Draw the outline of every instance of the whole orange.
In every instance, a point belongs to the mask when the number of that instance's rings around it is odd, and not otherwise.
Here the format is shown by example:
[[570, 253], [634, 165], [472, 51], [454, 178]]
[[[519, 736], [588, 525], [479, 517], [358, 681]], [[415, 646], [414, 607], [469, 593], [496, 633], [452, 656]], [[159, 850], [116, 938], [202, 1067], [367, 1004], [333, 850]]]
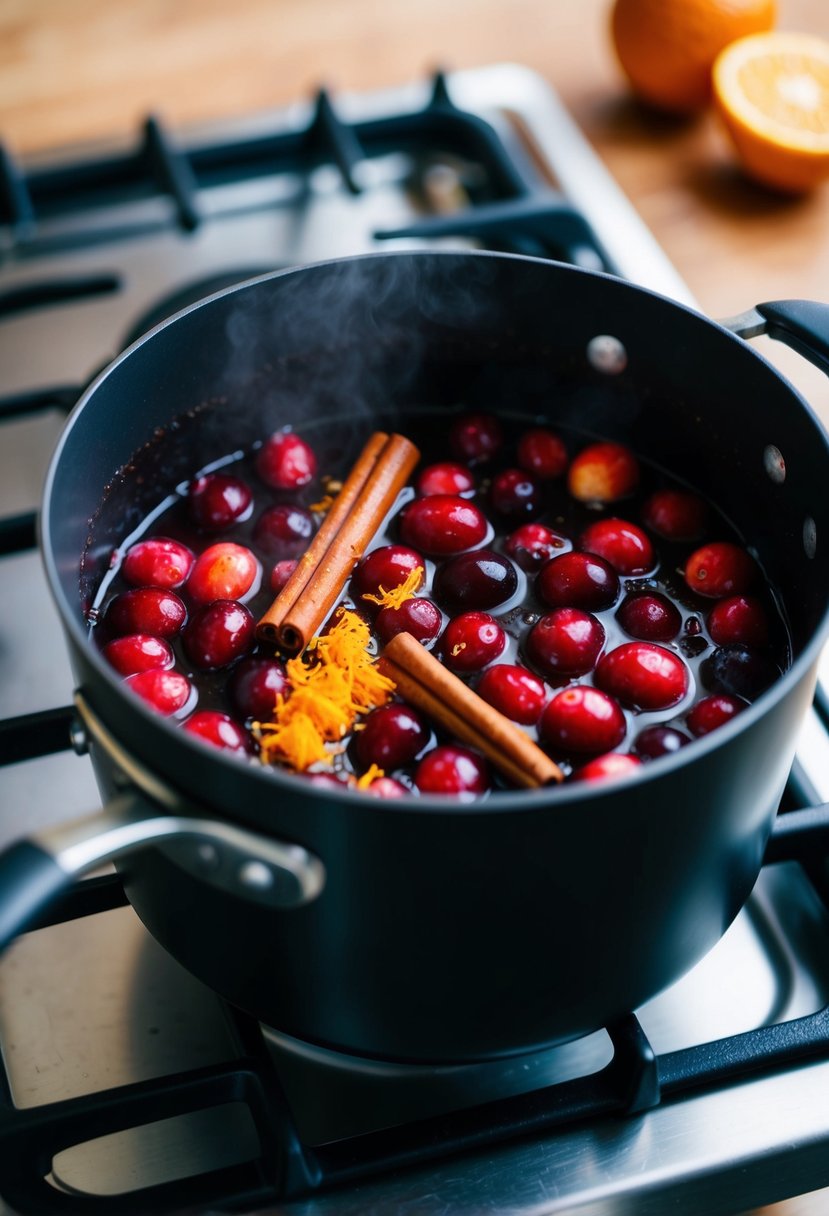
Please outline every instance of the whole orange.
[[611, 34], [618, 58], [636, 94], [643, 100], [663, 109], [679, 112], [690, 112], [704, 107], [711, 97], [711, 67], [721, 50], [740, 37], [772, 29], [776, 15], [775, 0], [614, 0], [611, 16]]

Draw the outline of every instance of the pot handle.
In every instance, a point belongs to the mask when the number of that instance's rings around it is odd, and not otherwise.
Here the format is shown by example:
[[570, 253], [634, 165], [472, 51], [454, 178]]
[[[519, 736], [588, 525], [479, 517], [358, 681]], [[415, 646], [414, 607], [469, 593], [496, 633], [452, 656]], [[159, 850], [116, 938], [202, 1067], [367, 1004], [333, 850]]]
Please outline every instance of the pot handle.
[[750, 338], [763, 334], [785, 343], [829, 376], [829, 304], [805, 300], [782, 300], [758, 304], [755, 308], [737, 316], [723, 320], [721, 324], [742, 338]]

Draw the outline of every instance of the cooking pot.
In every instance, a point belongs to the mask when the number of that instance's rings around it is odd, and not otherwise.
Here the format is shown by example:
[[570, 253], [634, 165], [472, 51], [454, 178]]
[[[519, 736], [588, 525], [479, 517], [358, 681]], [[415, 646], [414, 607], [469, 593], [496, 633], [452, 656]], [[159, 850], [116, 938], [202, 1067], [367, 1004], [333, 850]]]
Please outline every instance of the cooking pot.
[[[525, 1051], [584, 1035], [632, 1010], [689, 969], [721, 936], [753, 888], [814, 686], [817, 661], [829, 624], [829, 447], [818, 420], [794, 388], [738, 335], [685, 307], [612, 277], [534, 259], [463, 252], [406, 252], [342, 260], [271, 275], [220, 293], [164, 322], [128, 349], [88, 389], [69, 420], [49, 471], [41, 522], [42, 551], [77, 676], [79, 718], [107, 804], [103, 813], [12, 846], [0, 863], [0, 938], [8, 942], [73, 877], [115, 857], [130, 901], [152, 934], [190, 971], [253, 1016], [296, 1037], [356, 1054], [412, 1061], [461, 1061]], [[433, 796], [387, 801], [322, 787], [206, 747], [128, 692], [89, 640], [87, 614], [112, 556], [155, 506], [198, 469], [287, 425], [355, 453], [378, 422], [405, 430], [409, 418], [443, 433], [459, 409], [489, 410], [622, 441], [717, 504], [751, 548], [785, 605], [794, 656], [789, 669], [740, 716], [678, 753], [648, 764], [635, 779], [497, 794], [472, 804]], [[826, 368], [829, 360], [829, 306], [790, 303], [761, 306], [739, 322], [743, 333], [769, 331]]]

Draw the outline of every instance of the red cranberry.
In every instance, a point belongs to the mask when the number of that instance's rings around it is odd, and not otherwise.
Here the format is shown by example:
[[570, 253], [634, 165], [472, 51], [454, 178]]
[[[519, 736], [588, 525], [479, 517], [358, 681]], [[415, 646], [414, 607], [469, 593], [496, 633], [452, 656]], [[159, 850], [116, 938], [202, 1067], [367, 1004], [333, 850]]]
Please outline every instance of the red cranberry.
[[416, 490], [420, 496], [445, 495], [459, 496], [474, 489], [474, 479], [470, 471], [465, 465], [448, 461], [430, 465], [423, 469], [416, 482]]
[[619, 573], [625, 575], [636, 575], [645, 573], [653, 567], [655, 560], [652, 544], [644, 531], [636, 525], [625, 520], [611, 517], [597, 521], [586, 528], [580, 539], [580, 548], [604, 558]]
[[639, 757], [645, 760], [654, 759], [664, 755], [673, 754], [692, 741], [679, 730], [668, 726], [655, 725], [646, 728], [636, 737], [632, 749]]
[[456, 673], [463, 674], [478, 671], [499, 657], [506, 645], [506, 634], [496, 620], [485, 612], [471, 611], [460, 615], [451, 620], [445, 629], [441, 644], [444, 665]]
[[153, 669], [168, 669], [174, 665], [174, 654], [168, 643], [160, 638], [144, 634], [133, 634], [116, 638], [103, 647], [102, 653], [113, 668], [122, 676], [127, 676]]
[[376, 779], [363, 791], [372, 797], [384, 799], [394, 799], [407, 796], [412, 792], [398, 780], [385, 776]]
[[717, 649], [701, 663], [700, 672], [703, 684], [711, 691], [734, 695], [752, 701], [773, 684], [780, 674], [779, 668], [767, 655], [742, 643], [730, 643]]
[[671, 707], [683, 699], [689, 688], [689, 675], [686, 666], [678, 656], [662, 647], [648, 642], [624, 643], [604, 655], [596, 667], [595, 678], [597, 686], [614, 696], [624, 705], [643, 710], [657, 710]]
[[258, 589], [261, 572], [259, 561], [248, 548], [231, 542], [220, 542], [207, 548], [196, 560], [187, 584], [187, 591], [191, 599], [198, 604], [206, 604], [218, 600], [239, 600]]
[[435, 640], [440, 632], [442, 624], [442, 613], [432, 601], [424, 598], [412, 597], [396, 608], [388, 607], [381, 610], [375, 621], [375, 631], [384, 645], [399, 633], [409, 633], [424, 646]]
[[535, 726], [544, 706], [545, 696], [545, 687], [542, 681], [524, 668], [509, 664], [497, 664], [483, 673], [476, 690], [479, 696], [510, 720], [522, 725]]
[[535, 571], [558, 551], [570, 544], [566, 539], [558, 535], [551, 529], [541, 523], [527, 523], [522, 525], [508, 536], [504, 544], [504, 550], [521, 569], [527, 572]]
[[413, 549], [400, 545], [386, 545], [372, 551], [360, 561], [353, 573], [350, 586], [351, 594], [356, 602], [367, 609], [376, 610], [377, 605], [363, 599], [365, 595], [379, 596], [381, 591], [391, 591], [403, 585], [414, 571], [420, 570], [425, 578], [425, 563], [421, 555]]
[[616, 615], [624, 631], [635, 638], [658, 642], [670, 641], [679, 634], [682, 624], [681, 614], [674, 604], [665, 596], [656, 592], [638, 592], [630, 595], [623, 601]]
[[641, 761], [635, 756], [628, 754], [610, 753], [595, 758], [574, 772], [571, 779], [575, 781], [595, 781], [622, 777], [632, 775], [641, 765]]
[[447, 611], [480, 610], [492, 609], [506, 603], [515, 593], [518, 587], [518, 577], [515, 569], [507, 558], [490, 549], [480, 549], [472, 552], [459, 555], [442, 564], [437, 570], [433, 582], [433, 592], [436, 599]]
[[250, 741], [246, 731], [226, 714], [211, 710], [204, 710], [195, 712], [184, 724], [183, 729], [197, 738], [219, 749], [239, 753], [248, 753], [251, 749]]
[[489, 461], [500, 449], [503, 442], [502, 426], [496, 417], [483, 413], [474, 413], [463, 416], [454, 423], [449, 432], [449, 442], [451, 450], [458, 460], [471, 464]]
[[306, 549], [314, 532], [314, 520], [310, 511], [292, 504], [277, 504], [265, 510], [257, 521], [254, 531], [255, 540], [271, 558], [289, 559], [296, 557]]
[[106, 614], [106, 623], [110, 631], [116, 635], [143, 633], [167, 639], [174, 637], [179, 633], [186, 619], [187, 613], [184, 603], [175, 593], [154, 588], [138, 588], [121, 593], [109, 602]]
[[188, 679], [183, 675], [177, 672], [158, 669], [153, 669], [129, 676], [124, 682], [156, 712], [164, 716], [180, 716], [191, 709], [196, 697], [195, 690]]
[[720, 601], [714, 605], [708, 617], [708, 630], [714, 642], [718, 645], [724, 645], [736, 642], [762, 647], [768, 644], [770, 633], [768, 616], [761, 602], [753, 597], [735, 596]]
[[360, 766], [366, 769], [373, 764], [386, 771], [406, 766], [412, 762], [428, 743], [430, 736], [429, 730], [418, 713], [407, 705], [394, 703], [373, 710], [364, 720], [363, 729], [356, 734], [355, 750]]
[[615, 602], [619, 592], [619, 578], [611, 565], [601, 557], [589, 553], [571, 552], [553, 558], [540, 571], [536, 580], [536, 591], [544, 603], [551, 608], [564, 607], [577, 607], [585, 610], [600, 611], [609, 607]]
[[684, 570], [684, 577], [690, 589], [703, 596], [718, 598], [744, 594], [752, 587], [757, 574], [757, 567], [752, 557], [742, 548], [730, 542], [712, 542], [699, 548], [689, 557]]
[[704, 533], [708, 520], [708, 507], [704, 500], [691, 492], [677, 489], [664, 489], [655, 492], [645, 502], [642, 509], [643, 522], [652, 531], [668, 540], [678, 542], [691, 542], [697, 540]]
[[229, 696], [243, 717], [266, 722], [272, 720], [278, 696], [288, 697], [290, 687], [283, 663], [276, 659], [253, 657], [244, 660], [235, 668], [229, 682], [228, 689]]
[[271, 435], [257, 454], [256, 461], [256, 469], [259, 475], [266, 484], [275, 489], [287, 491], [296, 490], [308, 484], [314, 477], [317, 467], [316, 457], [310, 446], [299, 436], [290, 432], [278, 432]]
[[193, 480], [188, 490], [188, 507], [191, 518], [198, 527], [208, 532], [219, 532], [248, 517], [252, 511], [253, 497], [250, 487], [238, 478], [223, 473], [210, 473]]
[[516, 521], [533, 517], [539, 514], [543, 507], [543, 492], [541, 484], [533, 474], [521, 469], [507, 468], [497, 473], [492, 480], [489, 495], [490, 506], [505, 520]]
[[443, 745], [433, 749], [419, 762], [414, 779], [417, 788], [424, 794], [469, 797], [486, 792], [490, 786], [488, 767], [482, 757], [462, 747], [455, 745]]
[[485, 539], [488, 529], [486, 518], [476, 505], [460, 497], [440, 494], [418, 499], [406, 506], [400, 517], [400, 533], [403, 543], [432, 556], [444, 556], [458, 553], [471, 549]]
[[225, 667], [251, 649], [254, 643], [255, 622], [251, 613], [244, 605], [232, 600], [217, 600], [198, 610], [182, 634], [183, 644], [188, 656], [197, 667], [208, 670]]
[[533, 666], [549, 677], [576, 676], [584, 674], [592, 670], [605, 642], [605, 630], [596, 617], [579, 609], [566, 607], [557, 609], [541, 617], [526, 637], [526, 652]]
[[181, 587], [187, 579], [195, 559], [191, 550], [178, 541], [162, 537], [156, 537], [136, 543], [128, 550], [121, 567], [121, 573], [125, 581], [136, 587], [150, 587], [171, 590]]
[[705, 697], [695, 704], [686, 717], [688, 728], [695, 737], [700, 737], [719, 727], [747, 708], [747, 703], [739, 697], [721, 693]]
[[575, 685], [560, 692], [551, 700], [542, 714], [539, 726], [540, 736], [549, 745], [562, 753], [602, 753], [617, 747], [625, 737], [626, 723], [624, 713], [613, 699], [600, 690], [585, 685]]
[[543, 480], [550, 480], [560, 477], [567, 467], [567, 451], [563, 442], [557, 434], [545, 428], [535, 428], [523, 433], [519, 441], [517, 452], [517, 462], [519, 466]]
[[297, 560], [283, 560], [276, 563], [272, 570], [270, 578], [270, 588], [274, 594], [278, 594], [285, 586], [296, 569], [297, 564]]
[[606, 503], [615, 501], [628, 495], [636, 488], [639, 480], [639, 467], [636, 458], [629, 449], [620, 444], [612, 442], [598, 442], [584, 449], [573, 461], [568, 472], [568, 487], [572, 496], [581, 501]]

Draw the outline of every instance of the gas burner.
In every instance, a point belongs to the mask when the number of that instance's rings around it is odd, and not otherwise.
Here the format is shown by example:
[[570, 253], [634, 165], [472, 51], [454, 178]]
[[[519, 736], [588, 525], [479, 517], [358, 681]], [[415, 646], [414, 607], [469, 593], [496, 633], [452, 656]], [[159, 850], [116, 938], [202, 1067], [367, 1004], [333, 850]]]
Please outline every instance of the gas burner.
[[217, 292], [282, 268], [274, 265], [233, 269], [221, 272], [186, 284], [162, 298], [136, 321], [124, 340], [123, 344], [125, 348], [156, 326], [178, 312]]

